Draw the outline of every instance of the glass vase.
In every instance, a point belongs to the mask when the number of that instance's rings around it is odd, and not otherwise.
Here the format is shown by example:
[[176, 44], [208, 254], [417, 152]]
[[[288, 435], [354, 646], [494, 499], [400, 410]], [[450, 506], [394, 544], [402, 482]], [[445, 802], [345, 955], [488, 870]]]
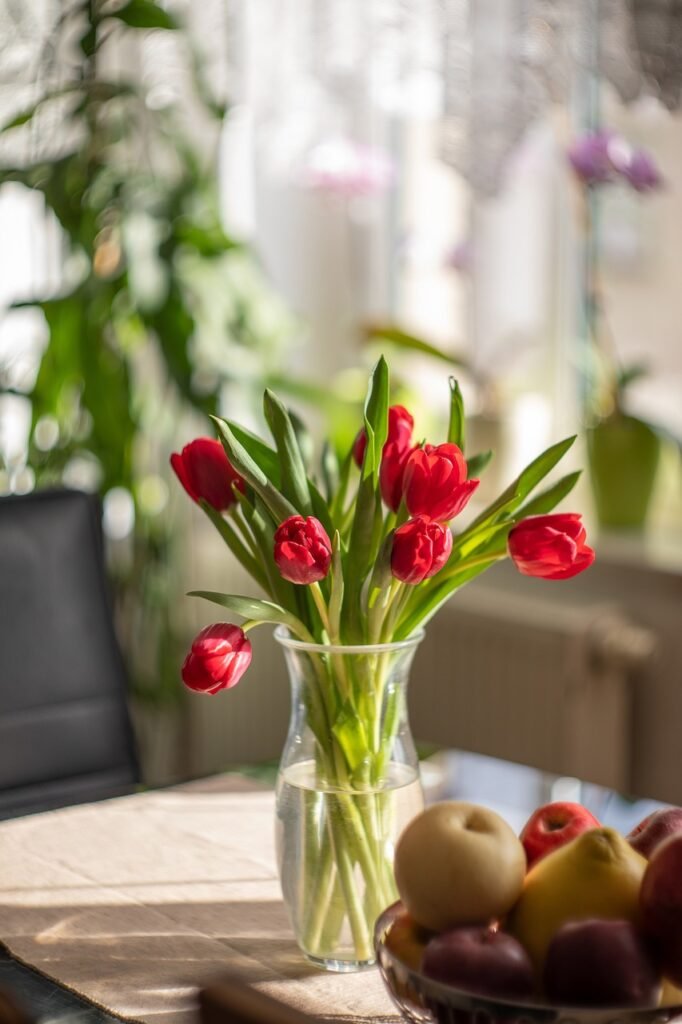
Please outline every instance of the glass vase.
[[371, 938], [376, 917], [398, 897], [392, 872], [395, 841], [409, 820], [424, 807], [416, 750], [408, 724], [406, 696], [410, 666], [421, 634], [407, 641], [369, 646], [329, 646], [299, 642], [280, 627], [274, 634], [284, 649], [292, 690], [291, 722], [279, 769], [276, 791], [276, 845], [282, 892], [299, 946], [310, 961], [327, 970], [348, 971], [369, 967], [376, 961]]

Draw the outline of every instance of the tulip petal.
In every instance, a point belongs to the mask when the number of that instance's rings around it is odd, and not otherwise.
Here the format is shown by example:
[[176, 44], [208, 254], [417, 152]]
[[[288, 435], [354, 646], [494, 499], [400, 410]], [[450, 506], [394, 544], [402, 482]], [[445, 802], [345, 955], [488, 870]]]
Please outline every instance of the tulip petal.
[[173, 453], [170, 457], [170, 463], [178, 478], [183, 487], [192, 500], [198, 502], [199, 498], [191, 483], [185, 467], [183, 458], [180, 453]]

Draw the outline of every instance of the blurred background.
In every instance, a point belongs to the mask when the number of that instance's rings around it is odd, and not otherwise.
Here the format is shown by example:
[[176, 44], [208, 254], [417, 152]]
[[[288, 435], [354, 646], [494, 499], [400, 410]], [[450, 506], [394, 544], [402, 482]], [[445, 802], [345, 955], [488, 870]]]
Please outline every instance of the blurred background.
[[411, 699], [414, 734], [426, 744], [462, 747], [659, 799], [682, 801], [679, 745], [682, 582], [682, 382], [680, 236], [682, 213], [682, 9], [661, 0], [354, 0], [0, 0], [0, 496], [64, 485], [100, 494], [117, 629], [126, 664], [144, 782], [157, 784], [277, 757], [285, 735], [289, 702], [283, 662], [267, 636], [257, 636], [249, 682], [214, 702], [183, 693], [178, 670], [192, 635], [216, 614], [184, 594], [195, 587], [239, 592], [250, 584], [171, 474], [168, 457], [197, 435], [212, 434], [209, 413], [218, 412], [262, 432], [261, 391], [269, 385], [322, 437], [346, 452], [359, 426], [368, 369], [382, 350], [391, 362], [395, 397], [415, 412], [416, 436], [443, 437], [448, 409], [448, 374], [460, 379], [470, 417], [471, 451], [496, 451], [480, 490], [485, 503], [534, 455], [569, 432], [580, 434], [568, 468], [586, 467], [570, 505], [584, 512], [598, 557], [595, 569], [557, 591], [541, 581], [518, 579], [501, 566], [458, 596], [431, 628], [418, 659]]

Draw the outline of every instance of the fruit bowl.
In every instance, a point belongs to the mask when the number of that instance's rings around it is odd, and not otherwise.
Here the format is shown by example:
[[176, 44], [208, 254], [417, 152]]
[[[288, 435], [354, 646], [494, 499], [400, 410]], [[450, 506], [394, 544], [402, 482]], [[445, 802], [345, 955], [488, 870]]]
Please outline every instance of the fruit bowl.
[[540, 1003], [523, 1003], [481, 996], [432, 980], [404, 962], [387, 944], [386, 939], [392, 926], [403, 912], [403, 904], [398, 901], [386, 909], [376, 921], [374, 939], [378, 967], [392, 999], [403, 1015], [414, 1024], [662, 1024], [674, 1020], [682, 1020], [682, 1004], [647, 1008], [565, 1007]]

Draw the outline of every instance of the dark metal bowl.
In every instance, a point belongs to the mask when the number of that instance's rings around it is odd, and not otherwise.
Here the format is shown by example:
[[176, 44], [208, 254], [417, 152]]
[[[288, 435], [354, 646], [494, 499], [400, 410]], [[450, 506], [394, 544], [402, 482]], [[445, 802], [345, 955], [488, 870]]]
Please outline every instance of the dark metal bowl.
[[387, 933], [404, 908], [400, 902], [396, 902], [383, 912], [375, 925], [374, 940], [378, 967], [393, 1001], [404, 1016], [414, 1024], [663, 1024], [675, 1020], [682, 1020], [682, 1004], [648, 1008], [604, 1008], [564, 1007], [540, 1003], [524, 1003], [481, 996], [432, 980], [402, 961], [386, 944]]

